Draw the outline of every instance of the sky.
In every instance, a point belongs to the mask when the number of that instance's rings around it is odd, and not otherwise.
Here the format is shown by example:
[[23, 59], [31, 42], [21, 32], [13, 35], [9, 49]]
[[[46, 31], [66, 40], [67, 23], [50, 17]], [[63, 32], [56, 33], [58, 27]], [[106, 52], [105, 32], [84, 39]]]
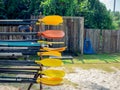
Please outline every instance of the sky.
[[[113, 11], [114, 1], [115, 0], [99, 0], [106, 5], [107, 9]], [[115, 11], [119, 11], [120, 13], [120, 0], [116, 0], [116, 4]]]

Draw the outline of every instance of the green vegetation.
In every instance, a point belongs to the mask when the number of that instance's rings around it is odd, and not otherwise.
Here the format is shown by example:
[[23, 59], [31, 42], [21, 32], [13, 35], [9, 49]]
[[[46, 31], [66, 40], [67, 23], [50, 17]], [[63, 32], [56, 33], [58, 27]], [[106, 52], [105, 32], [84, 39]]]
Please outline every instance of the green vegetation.
[[85, 28], [103, 29], [119, 29], [120, 27], [120, 13], [118, 12], [117, 11], [114, 15], [113, 12], [107, 10], [104, 4], [102, 3], [98, 0], [0, 0], [0, 19], [29, 19], [31, 15], [39, 15], [39, 14], [41, 11], [43, 15], [51, 15], [56, 14], [64, 16], [80, 16], [85, 18]]
[[111, 13], [113, 16], [113, 25], [115, 30], [120, 30], [120, 12], [117, 12], [113, 13], [115, 14]]
[[[110, 72], [115, 71], [116, 69], [120, 70], [120, 53], [115, 53], [113, 54], [100, 54], [86, 55], [79, 55], [75, 57], [74, 56], [73, 62], [74, 60], [74, 64], [72, 64], [72, 61], [68, 59], [67, 60], [63, 60], [64, 66], [68, 73], [74, 72], [75, 67], [76, 68], [91, 69], [97, 69], [104, 70]], [[37, 56], [32, 56], [31, 55], [30, 60], [39, 60], [39, 57]]]
[[104, 4], [100, 3], [100, 1], [98, 0], [66, 0], [68, 1], [64, 0], [44, 0], [41, 4], [40, 6], [43, 10], [43, 14], [45, 15], [54, 14], [58, 14], [64, 16], [81, 16], [85, 18], [85, 27], [88, 28], [93, 28], [97, 29], [95, 28], [104, 29], [112, 29], [113, 27], [112, 23], [112, 19], [109, 10], [108, 12]]
[[[97, 69], [104, 70], [110, 72], [118, 70], [120, 70], [120, 53], [116, 53], [114, 54], [102, 54], [88, 55], [81, 55], [74, 57], [73, 62], [74, 60], [74, 64], [72, 64], [71, 60], [67, 59], [68, 60], [63, 60], [64, 65], [66, 72], [71, 73], [72, 71], [73, 73], [75, 68], [90, 69]], [[31, 55], [30, 60], [37, 60], [40, 58], [36, 56], [32, 56]]]
[[39, 12], [39, 8], [40, 2], [43, 0], [0, 0], [0, 19], [18, 19], [23, 18], [21, 19], [26, 19], [30, 18], [31, 15], [37, 15]]
[[74, 58], [74, 60], [75, 64], [71, 64], [70, 60], [66, 60], [64, 61], [65, 65], [64, 66], [68, 69], [65, 69], [69, 71], [67, 72], [74, 72], [74, 68], [79, 67], [79, 68], [88, 69], [97, 69], [104, 70], [110, 72], [118, 70], [120, 70], [120, 54], [118, 53], [116, 54], [104, 54], [90, 55], [85, 55], [77, 57]]

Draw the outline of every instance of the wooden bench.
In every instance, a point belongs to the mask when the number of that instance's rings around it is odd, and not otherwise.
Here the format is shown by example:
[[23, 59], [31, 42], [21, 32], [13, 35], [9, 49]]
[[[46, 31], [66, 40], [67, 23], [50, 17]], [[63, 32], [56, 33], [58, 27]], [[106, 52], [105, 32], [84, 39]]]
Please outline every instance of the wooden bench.
[[66, 58], [66, 60], [70, 59], [74, 65], [73, 58], [72, 56], [65, 56], [59, 57], [55, 56], [51, 56], [48, 58], [53, 58], [65, 60]]

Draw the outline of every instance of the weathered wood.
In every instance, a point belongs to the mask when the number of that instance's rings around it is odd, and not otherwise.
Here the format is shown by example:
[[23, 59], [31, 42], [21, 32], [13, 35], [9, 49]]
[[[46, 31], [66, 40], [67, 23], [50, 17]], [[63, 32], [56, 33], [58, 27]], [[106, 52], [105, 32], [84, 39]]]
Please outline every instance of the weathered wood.
[[[84, 36], [84, 18], [80, 17], [64, 17], [63, 16], [64, 20], [63, 24], [56, 26], [45, 26], [44, 24], [40, 25], [30, 25], [33, 27], [33, 31], [36, 32], [38, 31], [43, 32], [45, 30], [50, 29], [54, 29], [63, 30], [65, 33], [65, 37], [59, 40], [47, 40], [50, 41], [56, 41], [65, 42], [65, 44], [63, 45], [54, 45], [54, 47], [68, 46], [67, 47], [67, 51], [74, 53], [81, 52], [81, 54], [83, 54], [83, 50]], [[92, 46], [96, 53], [102, 52], [107, 53], [109, 53], [120, 52], [120, 30], [114, 31], [116, 30], [102, 30], [102, 32], [100, 35], [101, 30], [87, 29], [88, 34], [88, 38], [90, 39]], [[0, 32], [18, 32], [18, 27], [16, 26], [0, 26]], [[24, 38], [20, 35], [2, 35], [1, 37], [0, 35], [0, 40], [6, 40], [8, 39], [13, 40], [17, 40], [17, 39], [21, 40]], [[32, 19], [40, 18], [37, 15], [36, 17], [32, 17]], [[33, 39], [36, 39], [37, 37], [33, 35]]]
[[101, 53], [99, 52], [108, 53], [115, 53], [120, 52], [120, 30], [102, 30], [102, 34], [100, 34], [101, 30], [98, 30], [88, 29], [86, 30], [88, 34], [89, 35], [85, 35], [85, 37], [89, 38], [92, 44], [92, 46], [96, 53]]
[[80, 53], [83, 54], [84, 44], [84, 18], [79, 18], [80, 26], [81, 27], [78, 27], [79, 32], [78, 35], [79, 33], [78, 38], [78, 47], [81, 47], [77, 49], [82, 52]]
[[113, 31], [112, 29], [111, 34], [111, 45], [110, 43], [111, 47], [111, 50], [110, 50], [112, 53], [117, 52], [117, 31], [115, 30]]
[[120, 30], [118, 30], [117, 33], [117, 52], [120, 52]]
[[88, 29], [86, 31], [86, 38], [90, 40], [91, 44], [92, 47], [95, 52], [96, 53], [100, 51], [100, 30], [96, 30]]
[[103, 30], [102, 33], [103, 40], [102, 44], [102, 48], [103, 52], [108, 53], [109, 53], [111, 49], [111, 44], [110, 46], [111, 42], [111, 31], [107, 30]]
[[94, 30], [94, 41], [93, 46], [96, 53], [100, 51], [100, 30]]
[[[51, 41], [56, 41], [65, 42], [65, 45], [63, 46], [67, 46], [67, 51], [74, 53], [81, 52], [83, 55], [83, 48], [84, 36], [83, 38], [84, 32], [84, 18], [80, 17], [63, 17], [64, 20], [62, 21], [64, 21], [63, 24], [56, 26], [45, 26], [44, 24], [40, 25], [32, 25], [34, 24], [30, 25], [33, 27], [33, 31], [36, 32], [41, 31], [39, 32], [43, 32], [45, 30], [49, 29], [53, 29], [64, 30], [65, 34], [65, 37], [59, 40], [48, 40]], [[5, 27], [1, 27], [0, 29], [1, 33], [2, 31], [5, 32], [11, 32], [15, 31], [18, 32], [18, 27], [12, 26], [7, 26]], [[12, 40], [23, 39], [23, 37], [19, 35], [15, 36], [17, 35], [7, 35], [9, 36], [3, 35], [5, 36], [1, 36], [0, 39], [3, 40], [10, 39]], [[32, 16], [31, 19], [36, 19], [41, 18], [40, 16]], [[56, 45], [53, 47], [59, 47], [62, 45]], [[38, 37], [32, 36], [34, 40], [35, 39]], [[42, 39], [44, 39], [43, 36]], [[39, 39], [41, 39], [40, 37]]]

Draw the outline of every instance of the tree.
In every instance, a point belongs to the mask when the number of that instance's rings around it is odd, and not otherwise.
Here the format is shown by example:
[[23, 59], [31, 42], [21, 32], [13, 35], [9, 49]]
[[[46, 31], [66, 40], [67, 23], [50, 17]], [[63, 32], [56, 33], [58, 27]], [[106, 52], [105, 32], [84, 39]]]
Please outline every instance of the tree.
[[63, 16], [77, 16], [84, 17], [85, 23], [85, 28], [92, 28], [107, 29], [111, 29], [115, 28], [115, 24], [112, 21], [112, 16], [110, 11], [108, 11], [103, 3], [99, 2], [99, 0], [0, 0], [3, 3], [0, 3], [1, 7], [0, 8], [0, 18], [17, 19], [26, 19], [30, 18], [31, 15], [39, 15], [39, 12], [42, 12], [43, 15], [51, 15], [55, 14]]
[[4, 2], [4, 8], [6, 12], [7, 18], [12, 19], [17, 18], [21, 12], [22, 8], [21, 10], [22, 2], [22, 0], [17, 1], [19, 0], [3, 0]]
[[8, 18], [6, 16], [6, 12], [3, 0], [0, 0], [0, 19]]
[[5, 15], [3, 16], [9, 19], [26, 19], [30, 18], [30, 17], [32, 14], [35, 15], [39, 14], [39, 6], [41, 1], [39, 0], [0, 0], [4, 3], [1, 4], [3, 4], [2, 9], [2, 13], [6, 12], [5, 13], [7, 14], [3, 14]]
[[104, 4], [99, 2], [99, 0], [66, 0], [68, 1], [64, 0], [46, 0], [42, 1], [42, 2], [40, 6], [40, 9], [41, 7], [44, 15], [57, 14], [64, 16], [80, 16], [85, 18], [85, 27], [88, 28], [92, 28], [107, 29], [111, 29], [113, 28], [112, 23], [112, 18], [109, 11], [108, 12]]
[[42, 8], [42, 11], [44, 15], [56, 14], [64, 16], [70, 16], [74, 15], [75, 8], [77, 4], [76, 3], [77, 0], [45, 0], [41, 2], [40, 8]]
[[120, 28], [120, 12], [111, 12], [111, 13], [113, 17], [113, 21], [114, 29], [119, 30]]
[[[99, 2], [99, 0], [88, 0], [89, 4], [89, 9], [92, 13], [91, 12], [91, 17], [88, 18], [89, 21], [92, 21], [92, 23], [94, 26], [92, 28], [107, 29], [112, 29], [112, 18], [109, 11], [108, 12], [104, 4]], [[92, 26], [91, 24], [90, 26]]]

